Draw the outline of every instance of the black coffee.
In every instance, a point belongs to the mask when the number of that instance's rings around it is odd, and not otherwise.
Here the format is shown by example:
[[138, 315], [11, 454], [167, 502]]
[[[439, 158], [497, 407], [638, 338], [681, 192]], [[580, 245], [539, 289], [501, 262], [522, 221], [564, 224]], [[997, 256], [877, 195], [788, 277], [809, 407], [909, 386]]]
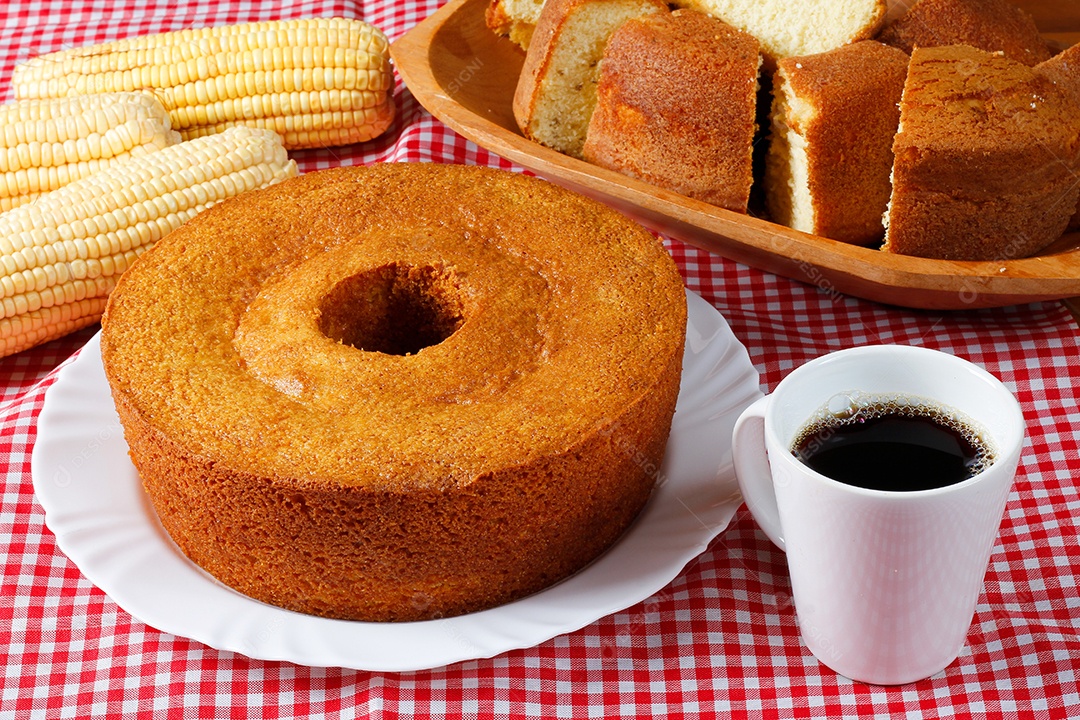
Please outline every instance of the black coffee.
[[822, 412], [796, 437], [792, 450], [801, 461], [821, 474], [843, 483], [870, 489], [890, 491], [915, 491], [941, 487], [960, 482], [973, 476], [989, 465], [993, 459], [987, 443], [970, 424], [951, 413], [928, 404], [907, 404], [901, 401], [882, 400], [851, 408], [838, 414]]

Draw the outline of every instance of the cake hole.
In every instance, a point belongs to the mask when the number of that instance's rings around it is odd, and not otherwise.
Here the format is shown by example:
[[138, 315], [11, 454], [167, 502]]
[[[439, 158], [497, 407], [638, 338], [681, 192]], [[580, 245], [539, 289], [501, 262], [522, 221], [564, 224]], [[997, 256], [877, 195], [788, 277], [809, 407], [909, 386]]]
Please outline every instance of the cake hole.
[[319, 307], [319, 330], [331, 339], [361, 350], [401, 356], [411, 355], [447, 340], [460, 326], [464, 318], [464, 305], [456, 275], [443, 268], [392, 263], [347, 278], [341, 281], [324, 296]]

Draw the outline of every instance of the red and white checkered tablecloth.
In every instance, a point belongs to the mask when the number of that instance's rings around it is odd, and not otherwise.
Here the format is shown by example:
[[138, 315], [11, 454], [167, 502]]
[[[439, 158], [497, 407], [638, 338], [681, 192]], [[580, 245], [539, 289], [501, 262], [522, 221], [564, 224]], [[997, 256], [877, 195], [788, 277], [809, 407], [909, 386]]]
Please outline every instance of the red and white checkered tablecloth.
[[[792, 368], [827, 351], [867, 343], [906, 343], [941, 349], [976, 361], [1003, 379], [1018, 395], [1029, 424], [1028, 440], [973, 623], [960, 658], [936, 677], [907, 686], [883, 689], [846, 680], [817, 664], [799, 637], [784, 560], [742, 508], [729, 527], [669, 585], [645, 601], [535, 647], [422, 672], [381, 674], [256, 661], [158, 631], [133, 619], [93, 586], [56, 547], [30, 483], [30, 455], [44, 393], [55, 377], [55, 369], [92, 335], [92, 329], [0, 361], [0, 460], [5, 470], [0, 523], [3, 582], [0, 592], [0, 719], [116, 717], [129, 714], [171, 718], [332, 716], [529, 717], [601, 718], [651, 716], [694, 717], [979, 717], [1036, 718], [1080, 716], [1080, 614], [1077, 476], [1080, 472], [1077, 436], [1080, 330], [1058, 302], [967, 312], [907, 311], [842, 297], [729, 262], [669, 238], [668, 245], [690, 286], [724, 313], [770, 389]], [[14, 61], [42, 52], [130, 35], [196, 26], [303, 16], [338, 15], [365, 18], [396, 38], [437, 8], [438, 0], [405, 3], [304, 0], [209, 2], [170, 0], [63, 2], [10, 0], [0, 7], [0, 87], [6, 87]], [[457, 136], [424, 111], [403, 87], [398, 87], [399, 118], [386, 136], [362, 147], [295, 154], [305, 171], [334, 165], [394, 161], [473, 163], [509, 168], [511, 164]]]

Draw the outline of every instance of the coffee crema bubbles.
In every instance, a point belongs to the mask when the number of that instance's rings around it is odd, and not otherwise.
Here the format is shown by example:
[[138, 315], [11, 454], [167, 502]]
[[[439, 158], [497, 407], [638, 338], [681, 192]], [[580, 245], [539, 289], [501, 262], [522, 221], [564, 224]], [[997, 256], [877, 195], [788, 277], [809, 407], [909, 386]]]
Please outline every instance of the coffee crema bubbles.
[[790, 449], [798, 459], [817, 472], [842, 483], [874, 490], [905, 492], [933, 489], [958, 483], [975, 476], [993, 464], [996, 454], [988, 435], [979, 424], [961, 412], [926, 398], [902, 395], [877, 395], [852, 392], [835, 395], [810, 418], [795, 436]]

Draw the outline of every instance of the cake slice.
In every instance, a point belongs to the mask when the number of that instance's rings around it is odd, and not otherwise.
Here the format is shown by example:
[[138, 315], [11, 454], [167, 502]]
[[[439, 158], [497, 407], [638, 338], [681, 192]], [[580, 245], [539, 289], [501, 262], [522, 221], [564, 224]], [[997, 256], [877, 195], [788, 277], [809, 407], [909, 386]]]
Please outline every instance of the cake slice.
[[1066, 97], [1071, 102], [1080, 109], [1080, 42], [1036, 66], [1035, 71], [1051, 80]]
[[544, 4], [544, 0], [492, 0], [485, 12], [485, 24], [496, 34], [507, 38], [524, 49], [527, 49], [541, 10]]
[[596, 86], [601, 56], [612, 33], [627, 20], [652, 13], [668, 13], [668, 6], [660, 0], [549, 0], [545, 3], [530, 43], [513, 100], [513, 112], [518, 125], [525, 137], [569, 155], [580, 158], [590, 117], [596, 104]]
[[901, 50], [867, 40], [815, 55], [781, 59], [774, 80], [774, 97], [770, 119], [771, 133], [764, 179], [766, 203], [771, 219], [794, 229], [848, 243], [866, 245], [880, 242], [884, 232], [883, 217], [891, 193], [892, 146], [899, 122], [899, 104], [907, 72], [908, 58]]
[[894, 143], [893, 188], [887, 217], [886, 252], [958, 260], [997, 260], [1031, 256], [1061, 236], [1076, 208], [1080, 190], [1075, 180], [1080, 166], [1080, 115], [1062, 90], [1045, 75], [1009, 58], [962, 45], [914, 49], [902, 99], [900, 127]]
[[675, 0], [674, 4], [710, 14], [757, 38], [760, 42], [767, 69], [771, 69], [779, 58], [814, 54], [827, 51], [855, 41], [872, 38], [880, 29], [884, 21], [887, 9], [887, 0], [748, 0]]
[[905, 13], [885, 27], [878, 39], [910, 54], [915, 47], [930, 47], [963, 44], [991, 52], [1002, 52], [1011, 59], [1032, 66], [1049, 59], [1051, 53], [1029, 14], [1005, 0], [921, 0]]
[[757, 40], [717, 19], [694, 11], [680, 9], [672, 13], [654, 14], [627, 21], [612, 35], [600, 64], [597, 105], [588, 128], [583, 152], [585, 160], [681, 194], [735, 211], [746, 212], [752, 179], [752, 155], [760, 58]]
[[[1035, 67], [1036, 71], [1048, 78], [1059, 88], [1072, 103], [1076, 113], [1080, 116], [1080, 42], [1048, 60]], [[1080, 229], [1080, 205], [1069, 222], [1069, 229]], [[1080, 183], [1080, 174], [1074, 182]]]

